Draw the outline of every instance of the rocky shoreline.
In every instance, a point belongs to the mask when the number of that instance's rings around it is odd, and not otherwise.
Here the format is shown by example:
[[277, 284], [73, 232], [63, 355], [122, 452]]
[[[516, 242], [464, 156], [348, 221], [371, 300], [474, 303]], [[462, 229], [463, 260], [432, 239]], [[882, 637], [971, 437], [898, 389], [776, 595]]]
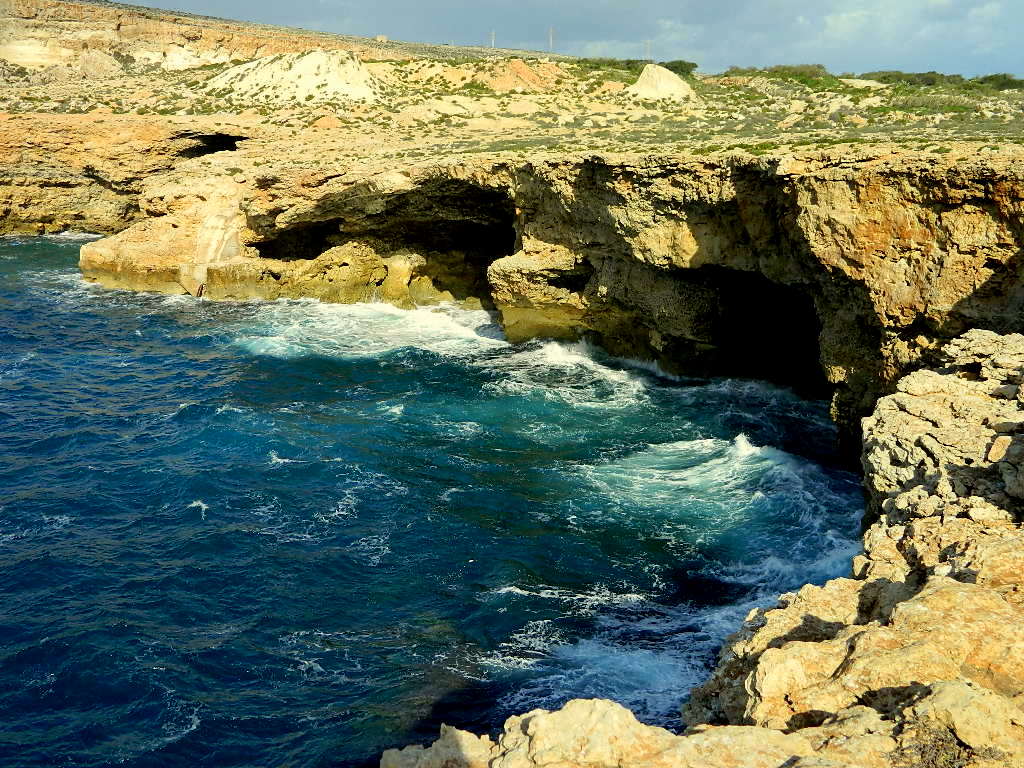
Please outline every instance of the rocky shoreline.
[[712, 677], [692, 693], [684, 712], [686, 736], [642, 725], [612, 702], [572, 702], [559, 712], [534, 712], [510, 720], [496, 741], [446, 728], [434, 746], [386, 753], [384, 768], [573, 765], [614, 766], [1011, 766], [1024, 765], [1024, 642], [1018, 638], [1024, 547], [1021, 531], [1022, 463], [1024, 336], [994, 333], [1020, 330], [1020, 257], [1024, 250], [1024, 177], [1016, 157], [1001, 163], [900, 152], [878, 147], [844, 155], [673, 157], [484, 157], [391, 170], [368, 162], [326, 167], [269, 158], [269, 143], [192, 160], [142, 185], [139, 222], [112, 237], [82, 247], [82, 273], [103, 285], [232, 299], [312, 296], [329, 301], [383, 300], [402, 306], [455, 300], [495, 309], [510, 339], [588, 337], [617, 354], [656, 360], [667, 370], [761, 376], [771, 370], [784, 384], [833, 395], [832, 412], [850, 447], [860, 449], [869, 501], [863, 552], [854, 560], [851, 576], [783, 596], [775, 608], [755, 612], [727, 643]]
[[1024, 532], [1020, 527], [1024, 488], [1024, 336], [971, 331], [943, 347], [934, 370], [920, 370], [900, 380], [895, 394], [882, 398], [864, 425], [863, 461], [873, 523], [865, 532], [863, 552], [854, 558], [851, 576], [781, 596], [776, 607], [755, 610], [725, 645], [712, 679], [694, 691], [683, 713], [690, 730], [681, 736], [639, 723], [627, 710], [611, 702], [576, 700], [555, 712], [539, 710], [509, 719], [495, 741], [445, 727], [434, 745], [385, 752], [381, 768], [507, 768], [533, 766], [594, 766], [764, 768], [1004, 767], [1024, 765], [1024, 647], [1019, 630], [1024, 614]]
[[[1020, 530], [1021, 462], [1023, 336], [993, 333], [1021, 330], [1024, 176], [1016, 156], [996, 161], [934, 156], [874, 147], [851, 153], [754, 157], [739, 152], [710, 157], [598, 156], [476, 157], [390, 169], [377, 161], [304, 161], [298, 146], [278, 135], [249, 139], [234, 149], [180, 159], [209, 138], [168, 136], [168, 166], [114, 192], [137, 203], [118, 234], [82, 246], [81, 268], [86, 278], [110, 287], [200, 295], [213, 299], [308, 297], [345, 302], [376, 300], [407, 306], [453, 301], [495, 309], [510, 339], [588, 337], [617, 354], [656, 360], [667, 370], [761, 376], [772, 370], [782, 383], [833, 396], [833, 413], [851, 449], [862, 445], [870, 523], [850, 577], [781, 597], [778, 607], [756, 612], [726, 644], [718, 667], [686, 704], [687, 736], [645, 726], [612, 702], [572, 702], [557, 713], [535, 712], [510, 720], [497, 742], [446, 728], [436, 745], [385, 754], [385, 767], [565, 765], [722, 766], [1024, 766], [1024, 642], [1017, 639], [1024, 551]], [[82, 220], [110, 215], [106, 209], [81, 212]], [[61, 208], [61, 190], [43, 205]]]
[[243, 142], [238, 150], [190, 160], [143, 182], [138, 204], [143, 219], [115, 236], [83, 247], [81, 266], [86, 278], [110, 287], [198, 294], [215, 299], [313, 297], [329, 301], [383, 300], [400, 306], [458, 299], [495, 308], [509, 339], [588, 337], [614, 354], [657, 361], [666, 371], [768, 377], [833, 401], [832, 411], [853, 456], [859, 451], [859, 419], [908, 372], [926, 363], [942, 343], [975, 326], [1006, 333], [1021, 330], [1024, 172], [1016, 154], [995, 161], [909, 152], [883, 146], [848, 152], [756, 157], [739, 152], [713, 156], [475, 156], [400, 167], [376, 159], [335, 163], [337, 148], [325, 143], [314, 160], [292, 139]]
[[[685, 703], [686, 735], [646, 726], [611, 701], [580, 701], [511, 718], [497, 739], [444, 728], [436, 744], [385, 753], [383, 768], [661, 767], [810, 768], [1024, 768], [1024, 532], [1024, 214], [1023, 92], [895, 88], [872, 80], [828, 78], [804, 83], [771, 71], [670, 80], [678, 93], [641, 89], [627, 63], [342, 37], [98, 2], [0, 1], [0, 233], [90, 231], [110, 236], [82, 247], [82, 275], [106, 287], [230, 299], [316, 298], [335, 302], [382, 301], [405, 307], [451, 301], [494, 310], [511, 341], [542, 337], [591, 340], [617, 355], [654, 361], [670, 372], [769, 378], [813, 396], [828, 397], [849, 457], [862, 462], [869, 501], [862, 553], [853, 559], [850, 577], [803, 588], [754, 613], [725, 645], [717, 668]], [[317, 48], [340, 86], [364, 83], [364, 99], [312, 77], [300, 84], [286, 72]]]

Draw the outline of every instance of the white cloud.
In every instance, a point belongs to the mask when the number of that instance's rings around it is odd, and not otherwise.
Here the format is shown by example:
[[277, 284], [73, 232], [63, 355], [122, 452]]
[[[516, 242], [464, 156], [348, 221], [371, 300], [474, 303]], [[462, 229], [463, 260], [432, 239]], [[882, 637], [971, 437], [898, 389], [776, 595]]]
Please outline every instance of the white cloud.
[[1002, 14], [1002, 4], [999, 2], [988, 2], [983, 5], [972, 9], [968, 13], [969, 20], [976, 23], [987, 23], [995, 20]]
[[879, 21], [873, 11], [863, 10], [826, 15], [824, 21], [824, 33], [827, 38], [844, 41], [860, 36], [871, 26]]

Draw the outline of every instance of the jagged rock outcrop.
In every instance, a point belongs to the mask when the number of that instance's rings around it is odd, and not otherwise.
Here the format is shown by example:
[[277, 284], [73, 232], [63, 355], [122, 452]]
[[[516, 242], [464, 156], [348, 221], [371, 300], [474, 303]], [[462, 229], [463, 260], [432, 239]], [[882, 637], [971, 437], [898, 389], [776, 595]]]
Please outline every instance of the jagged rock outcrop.
[[639, 768], [705, 768], [711, 764], [719, 768], [776, 768], [797, 755], [812, 755], [813, 750], [809, 742], [802, 738], [764, 729], [742, 727], [708, 728], [684, 739], [664, 729], [643, 725], [626, 709], [612, 702], [597, 700], [573, 700], [556, 712], [537, 710], [509, 719], [497, 741], [444, 727], [440, 739], [428, 748], [414, 746], [384, 753], [380, 768], [531, 768], [535, 766], [577, 766], [581, 768], [601, 768], [624, 766]]
[[[590, 336], [615, 354], [654, 360], [672, 372], [775, 376], [817, 394], [833, 392], [833, 414], [851, 442], [859, 419], [906, 372], [927, 359], [941, 343], [975, 325], [1001, 331], [1024, 330], [1024, 166], [1006, 160], [953, 162], [940, 156], [873, 149], [852, 157], [821, 154], [756, 158], [740, 154], [704, 158], [615, 156], [508, 159], [481, 157], [396, 169], [370, 163], [332, 165], [326, 149], [314, 162], [298, 163], [281, 158], [303, 156], [304, 149], [283, 144], [237, 153], [228, 161], [150, 181], [139, 204], [152, 218], [146, 224], [82, 249], [85, 276], [113, 286], [183, 291], [183, 281], [149, 281], [155, 270], [191, 274], [214, 263], [187, 235], [211, 215], [229, 223], [239, 247], [230, 251], [232, 268], [219, 284], [223, 296], [325, 295], [302, 270], [304, 287], [280, 291], [261, 277], [266, 268], [290, 286], [295, 280], [263, 259], [312, 261], [345, 242], [358, 242], [375, 251], [383, 242], [382, 263], [393, 251], [417, 254], [427, 266], [409, 278], [424, 274], [435, 261], [464, 265], [462, 284], [476, 286], [479, 301], [496, 305], [509, 338]], [[360, 297], [373, 287], [362, 283], [345, 294]], [[234, 188], [227, 197], [201, 190]]]
[[437, 744], [384, 753], [382, 768], [452, 768], [493, 766], [678, 766], [914, 768], [944, 766], [967, 768], [1024, 767], [1024, 591], [1023, 489], [1019, 480], [1024, 460], [1024, 337], [974, 330], [943, 347], [935, 369], [915, 372], [900, 381], [897, 393], [882, 399], [864, 426], [864, 464], [874, 522], [864, 535], [864, 551], [853, 560], [853, 576], [783, 595], [775, 607], [754, 610], [738, 633], [727, 640], [718, 666], [708, 683], [694, 691], [683, 715], [691, 727], [683, 737], [640, 724], [611, 702], [573, 701], [557, 712], [537, 711], [509, 720], [497, 742], [445, 728]]

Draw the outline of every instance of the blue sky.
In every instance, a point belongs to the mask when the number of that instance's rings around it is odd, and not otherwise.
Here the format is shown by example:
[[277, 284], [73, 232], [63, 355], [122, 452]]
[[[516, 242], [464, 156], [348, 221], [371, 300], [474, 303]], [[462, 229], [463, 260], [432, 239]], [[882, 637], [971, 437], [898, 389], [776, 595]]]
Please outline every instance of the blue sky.
[[163, 0], [149, 5], [218, 16], [366, 36], [381, 34], [401, 40], [463, 44], [487, 44], [494, 29], [499, 47], [546, 49], [548, 29], [554, 26], [557, 52], [579, 55], [642, 58], [648, 40], [654, 57], [661, 60], [679, 58], [697, 61], [704, 72], [720, 71], [733, 64], [744, 66], [784, 63], [823, 63], [835, 72], [891, 69], [956, 72], [972, 75], [1004, 71], [1024, 76], [1024, 50], [1019, 42], [1024, 30], [1024, 0], [649, 0], [640, 3], [623, 0], [519, 0], [500, 2], [461, 0], [192, 0]]

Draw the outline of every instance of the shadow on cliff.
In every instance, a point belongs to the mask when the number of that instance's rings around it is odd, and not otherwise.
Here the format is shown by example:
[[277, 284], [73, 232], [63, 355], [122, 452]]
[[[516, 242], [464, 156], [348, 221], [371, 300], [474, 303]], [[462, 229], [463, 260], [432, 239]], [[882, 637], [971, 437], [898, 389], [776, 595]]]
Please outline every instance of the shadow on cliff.
[[[984, 209], [991, 220], [991, 230], [1005, 229], [1014, 240], [1009, 245], [1010, 256], [1004, 261], [989, 255], [980, 266], [990, 272], [989, 276], [946, 310], [919, 314], [908, 324], [891, 332], [909, 349], [916, 349], [920, 357], [897, 373], [897, 379], [919, 368], [936, 366], [938, 359], [938, 351], [943, 344], [974, 328], [1002, 333], [1024, 333], [1024, 217], [1013, 211], [1010, 200], [1000, 201], [995, 192], [990, 192], [993, 198], [980, 200], [972, 196], [956, 204], [932, 202], [941, 222], [942, 213], [968, 204]], [[941, 268], [954, 272], [962, 267], [953, 259]], [[920, 348], [920, 339], [927, 340], [927, 347]], [[974, 257], [981, 261], [981, 256], [975, 253]], [[954, 258], [960, 255], [951, 252]]]
[[951, 339], [973, 328], [989, 330], [999, 333], [1024, 333], [1024, 221], [1012, 226], [1019, 248], [1005, 263], [990, 258], [983, 265], [993, 273], [972, 292], [953, 306], [948, 314], [948, 320], [938, 327], [942, 339]]
[[476, 298], [487, 308], [490, 304], [490, 293], [486, 277], [487, 268], [496, 259], [512, 254], [517, 248], [516, 211], [511, 197], [506, 190], [489, 188], [473, 182], [459, 179], [439, 177], [426, 179], [413, 188], [394, 192], [382, 192], [366, 185], [357, 185], [339, 195], [327, 196], [300, 220], [278, 230], [274, 223], [250, 216], [248, 224], [263, 237], [252, 245], [261, 257], [283, 261], [311, 261], [334, 247], [350, 242], [362, 242], [383, 255], [405, 254], [423, 257], [416, 269], [416, 277], [427, 277], [437, 290], [450, 292], [456, 300]]
[[[868, 413], [879, 395], [887, 393], [890, 381], [880, 386], [882, 333], [866, 286], [824, 266], [816, 259], [797, 222], [798, 204], [779, 176], [754, 164], [712, 165], [702, 162], [613, 167], [596, 158], [582, 162], [566, 195], [529, 166], [520, 172], [517, 203], [530, 214], [522, 221], [523, 235], [566, 248], [582, 257], [587, 268], [574, 276], [575, 289], [588, 304], [587, 326], [594, 341], [615, 355], [656, 361], [664, 370], [681, 375], [742, 377], [774, 381], [811, 398], [831, 398], [850, 461], [859, 453], [859, 418]], [[711, 186], [735, 189], [735, 195], [709, 200], [700, 187], [688, 191], [685, 179], [712, 176]], [[649, 253], [637, 253], [637, 247], [647, 241]], [[828, 381], [827, 370], [845, 372]]]
[[[494, 733], [493, 719], [500, 691], [497, 685], [474, 681], [463, 681], [463, 686], [449, 690], [433, 702], [427, 714], [418, 719], [406, 732], [411, 735], [388, 747], [401, 749], [413, 745], [431, 746], [438, 738], [442, 724], [480, 735]], [[363, 759], [330, 764], [339, 768], [379, 768], [380, 754]], [[444, 762], [454, 768], [460, 768], [468, 763], [469, 755], [447, 753], [446, 757], [456, 762]]]

